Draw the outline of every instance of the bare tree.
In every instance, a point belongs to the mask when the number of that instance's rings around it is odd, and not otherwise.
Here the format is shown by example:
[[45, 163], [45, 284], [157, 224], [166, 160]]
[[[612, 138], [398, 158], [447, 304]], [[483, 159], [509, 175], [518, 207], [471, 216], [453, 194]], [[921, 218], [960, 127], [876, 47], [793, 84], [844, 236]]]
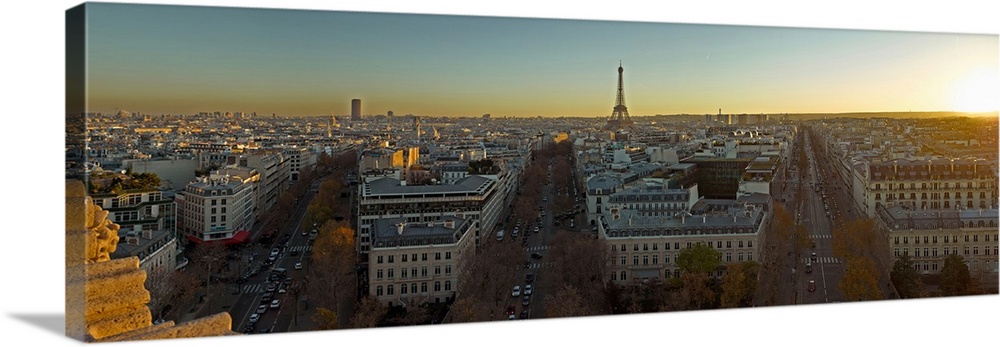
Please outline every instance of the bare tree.
[[388, 308], [372, 296], [365, 296], [360, 302], [351, 320], [351, 328], [365, 328], [376, 327], [385, 316], [388, 311]]

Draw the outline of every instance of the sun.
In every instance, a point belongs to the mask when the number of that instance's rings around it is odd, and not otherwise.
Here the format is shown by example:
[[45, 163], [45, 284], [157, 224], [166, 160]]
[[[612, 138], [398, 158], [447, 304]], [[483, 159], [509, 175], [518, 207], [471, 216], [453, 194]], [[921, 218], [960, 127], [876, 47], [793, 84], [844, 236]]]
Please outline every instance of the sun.
[[962, 112], [979, 112], [996, 111], [1000, 102], [1000, 76], [995, 69], [982, 68], [973, 71], [957, 83], [953, 92], [951, 103], [952, 110]]

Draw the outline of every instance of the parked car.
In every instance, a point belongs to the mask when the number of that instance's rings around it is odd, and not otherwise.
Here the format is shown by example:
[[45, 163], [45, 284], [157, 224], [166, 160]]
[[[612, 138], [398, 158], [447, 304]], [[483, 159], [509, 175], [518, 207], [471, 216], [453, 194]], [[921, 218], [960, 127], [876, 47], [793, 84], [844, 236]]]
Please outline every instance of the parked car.
[[528, 306], [530, 303], [530, 297], [529, 295], [525, 295], [523, 298], [522, 303], [523, 306]]
[[528, 273], [527, 275], [526, 273], [525, 281], [529, 283], [533, 282], [535, 278], [535, 277], [533, 273]]
[[268, 306], [266, 305], [259, 305], [256, 311], [257, 314], [262, 314], [266, 312], [268, 308]]
[[815, 280], [810, 280], [808, 284], [808, 291], [810, 292], [814, 292], [816, 289]]
[[521, 295], [521, 289], [519, 285], [515, 285], [512, 292], [512, 297], [517, 297]]
[[255, 313], [254, 313], [250, 316], [249, 321], [251, 323], [255, 323], [259, 321], [260, 315], [261, 314]]
[[528, 284], [524, 286], [523, 294], [527, 296], [532, 294], [532, 285]]
[[293, 269], [300, 270], [304, 267], [303, 266], [301, 262], [296, 262]]
[[279, 299], [275, 299], [270, 303], [269, 307], [272, 308], [280, 308], [280, 301]]

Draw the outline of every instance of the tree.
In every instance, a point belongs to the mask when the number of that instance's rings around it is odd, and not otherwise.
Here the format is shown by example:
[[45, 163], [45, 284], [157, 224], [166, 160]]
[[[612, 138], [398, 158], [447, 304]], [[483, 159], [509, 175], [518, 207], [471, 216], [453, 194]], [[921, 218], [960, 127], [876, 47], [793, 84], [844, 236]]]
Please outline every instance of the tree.
[[611, 259], [611, 255], [605, 243], [588, 235], [578, 234], [559, 229], [550, 241], [551, 246], [547, 255], [555, 266], [543, 270], [547, 288], [560, 288], [569, 286], [588, 299], [584, 304], [588, 306], [587, 311], [596, 314], [610, 313], [609, 305], [602, 300], [606, 297], [604, 291], [606, 268]]
[[351, 328], [367, 328], [376, 327], [385, 316], [388, 311], [388, 308], [372, 296], [365, 296], [360, 302], [351, 320]]
[[670, 303], [666, 306], [671, 310], [694, 310], [710, 308], [714, 303], [716, 298], [716, 294], [709, 285], [706, 273], [702, 272], [685, 272], [681, 274], [679, 281], [681, 286], [679, 291], [675, 292], [672, 296]]
[[906, 253], [894, 262], [893, 268], [890, 274], [890, 278], [901, 298], [913, 298], [921, 296], [922, 288], [922, 284], [920, 276], [914, 268], [913, 263]]
[[943, 295], [948, 296], [966, 295], [970, 294], [970, 290], [972, 286], [972, 279], [967, 265], [961, 255], [952, 253], [948, 255], [944, 260], [944, 264], [940, 273], [940, 288]]
[[850, 257], [845, 264], [845, 272], [839, 284], [839, 288], [847, 301], [857, 301], [878, 300], [883, 298], [882, 292], [879, 286], [880, 283], [875, 263], [871, 259], [858, 257]]
[[722, 280], [722, 292], [720, 304], [722, 308], [747, 307], [751, 306], [753, 297], [757, 286], [757, 277], [761, 264], [751, 261], [727, 265], [727, 271]]
[[310, 297], [316, 299], [318, 307], [330, 309], [335, 308], [337, 313], [346, 301], [353, 300], [357, 282], [355, 275], [355, 246], [354, 231], [346, 226], [329, 220], [320, 227], [317, 238], [314, 243], [312, 251], [309, 277]]
[[585, 302], [587, 301], [577, 288], [570, 285], [564, 285], [557, 290], [555, 294], [547, 294], [543, 300], [543, 304], [547, 317], [551, 318], [566, 317], [577, 317], [591, 315], [594, 313], [588, 309], [589, 305]]
[[704, 243], [695, 243], [692, 247], [682, 250], [678, 255], [677, 264], [680, 269], [685, 272], [689, 272], [706, 274], [716, 269], [720, 263], [719, 259], [720, 253]]
[[318, 330], [331, 330], [339, 328], [338, 317], [336, 312], [325, 308], [319, 307], [316, 311], [312, 318], [315, 323]]

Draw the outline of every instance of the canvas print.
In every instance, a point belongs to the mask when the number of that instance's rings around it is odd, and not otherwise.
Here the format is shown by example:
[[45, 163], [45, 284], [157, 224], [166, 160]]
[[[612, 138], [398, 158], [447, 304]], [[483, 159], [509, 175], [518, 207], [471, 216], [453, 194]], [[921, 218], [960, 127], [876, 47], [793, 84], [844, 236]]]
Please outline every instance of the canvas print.
[[89, 342], [123, 341], [704, 310], [998, 294], [998, 35], [821, 29], [185, 6], [85, 3], [66, 11], [66, 335]]

